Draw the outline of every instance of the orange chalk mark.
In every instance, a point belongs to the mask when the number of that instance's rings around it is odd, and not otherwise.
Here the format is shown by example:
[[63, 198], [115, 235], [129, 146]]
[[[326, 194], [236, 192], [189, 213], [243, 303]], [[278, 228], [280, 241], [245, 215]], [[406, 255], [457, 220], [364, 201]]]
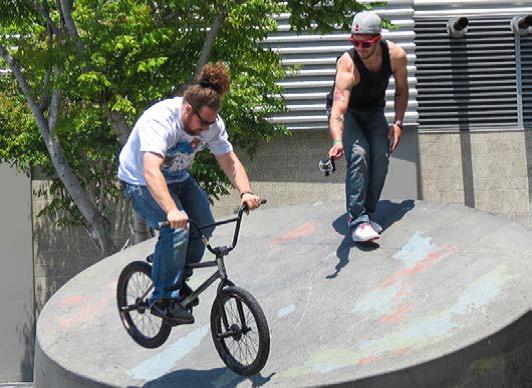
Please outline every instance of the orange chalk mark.
[[77, 295], [73, 295], [71, 296], [67, 296], [62, 299], [59, 303], [60, 307], [65, 308], [70, 307], [68, 306], [78, 305], [86, 302], [87, 301], [87, 297], [85, 296]]
[[380, 323], [397, 323], [401, 322], [404, 318], [404, 314], [405, 314], [413, 310], [413, 306], [411, 305], [405, 305], [403, 306], [398, 308], [392, 312], [393, 313], [383, 315], [378, 321]]
[[400, 348], [395, 350], [392, 352], [392, 356], [402, 356], [408, 354], [410, 352], [410, 348], [406, 347], [402, 348]]
[[314, 233], [316, 229], [317, 223], [315, 222], [307, 222], [288, 232], [285, 236], [273, 239], [269, 242], [273, 245], [281, 244], [290, 241], [296, 240], [300, 238], [308, 236]]
[[59, 317], [58, 320], [59, 326], [63, 329], [67, 329], [73, 326], [95, 318], [97, 315], [103, 311], [107, 302], [107, 298], [103, 298], [90, 305], [82, 305], [77, 309], [68, 314]]
[[357, 363], [359, 365], [366, 365], [374, 361], [375, 361], [381, 357], [373, 355], [371, 356], [365, 357], [360, 359]]
[[428, 268], [436, 262], [442, 258], [454, 252], [456, 248], [450, 247], [446, 247], [442, 250], [429, 253], [426, 259], [418, 262], [413, 266], [396, 272], [386, 279], [381, 283], [380, 287], [383, 288], [387, 287], [393, 284], [403, 277], [407, 277], [421, 272]]

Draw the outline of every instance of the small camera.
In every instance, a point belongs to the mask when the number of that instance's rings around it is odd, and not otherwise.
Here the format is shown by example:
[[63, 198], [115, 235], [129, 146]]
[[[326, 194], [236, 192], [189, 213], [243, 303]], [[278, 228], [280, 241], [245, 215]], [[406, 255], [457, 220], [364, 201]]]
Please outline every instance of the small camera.
[[319, 161], [319, 170], [323, 172], [325, 176], [328, 176], [336, 171], [334, 159], [332, 158], [326, 158], [328, 159], [323, 159]]

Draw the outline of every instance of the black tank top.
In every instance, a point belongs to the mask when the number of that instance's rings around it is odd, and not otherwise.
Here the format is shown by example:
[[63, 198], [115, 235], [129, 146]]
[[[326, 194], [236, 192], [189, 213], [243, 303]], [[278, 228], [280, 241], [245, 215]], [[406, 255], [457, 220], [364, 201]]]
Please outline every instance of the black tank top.
[[359, 73], [360, 77], [358, 84], [353, 87], [351, 91], [348, 107], [352, 110], [362, 110], [367, 111], [379, 107], [385, 107], [385, 93], [389, 83], [389, 79], [392, 73], [388, 45], [384, 40], [380, 42], [382, 50], [382, 64], [380, 70], [375, 72], [368, 70], [354, 47], [348, 51]]

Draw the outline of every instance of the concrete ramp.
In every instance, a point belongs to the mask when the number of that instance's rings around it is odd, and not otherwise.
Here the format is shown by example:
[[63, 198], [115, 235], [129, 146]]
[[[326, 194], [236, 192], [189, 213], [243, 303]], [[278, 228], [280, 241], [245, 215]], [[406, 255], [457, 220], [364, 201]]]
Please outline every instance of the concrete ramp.
[[[253, 293], [268, 318], [271, 336], [270, 358], [260, 374], [249, 379], [232, 373], [219, 358], [212, 342], [209, 326], [209, 313], [216, 290], [214, 286], [200, 296], [200, 304], [194, 311], [196, 324], [175, 328], [163, 347], [150, 350], [137, 346], [123, 328], [117, 312], [115, 297], [116, 282], [121, 269], [130, 261], [143, 259], [152, 250], [155, 241], [151, 240], [100, 261], [71, 280], [48, 301], [38, 320], [34, 387], [98, 387], [102, 386], [143, 387], [245, 387], [265, 385], [296, 386], [348, 384], [358, 386], [532, 386], [532, 319], [529, 311], [532, 304], [532, 231], [505, 218], [456, 205], [441, 205], [412, 201], [393, 202], [381, 201], [376, 217], [386, 229], [377, 245], [354, 245], [346, 234], [345, 213], [341, 202], [270, 209], [266, 205], [243, 220], [239, 244], [225, 261], [231, 281]], [[219, 228], [213, 241], [228, 243], [233, 229], [225, 226]], [[196, 270], [193, 281], [197, 285], [212, 273], [213, 268]]]

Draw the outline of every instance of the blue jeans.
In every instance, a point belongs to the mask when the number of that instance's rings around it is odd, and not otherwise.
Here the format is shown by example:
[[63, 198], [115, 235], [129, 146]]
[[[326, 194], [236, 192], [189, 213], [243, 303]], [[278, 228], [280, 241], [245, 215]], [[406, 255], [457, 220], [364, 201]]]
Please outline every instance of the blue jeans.
[[[154, 289], [150, 299], [151, 303], [161, 298], [178, 298], [180, 286], [184, 280], [191, 276], [192, 270], [185, 271], [184, 266], [189, 263], [196, 263], [200, 261], [205, 251], [205, 247], [200, 235], [193, 227], [184, 229], [172, 229], [164, 226], [160, 231], [153, 256], [152, 276]], [[186, 213], [190, 219], [195, 221], [197, 225], [213, 224], [214, 220], [210, 209], [207, 195], [191, 176], [183, 182], [168, 184], [170, 193], [178, 208]], [[134, 185], [125, 183], [125, 196], [131, 200], [132, 207], [137, 214], [146, 221], [151, 228], [157, 228], [159, 222], [166, 221], [166, 213], [159, 207], [146, 186]], [[202, 229], [203, 234], [208, 238], [211, 236], [214, 228]]]
[[389, 129], [382, 107], [371, 111], [349, 111], [345, 114], [343, 138], [344, 151], [347, 164], [346, 181], [346, 206], [348, 214], [348, 223], [351, 229], [362, 223], [369, 221], [369, 213], [373, 213], [379, 200], [388, 170], [390, 152]]

